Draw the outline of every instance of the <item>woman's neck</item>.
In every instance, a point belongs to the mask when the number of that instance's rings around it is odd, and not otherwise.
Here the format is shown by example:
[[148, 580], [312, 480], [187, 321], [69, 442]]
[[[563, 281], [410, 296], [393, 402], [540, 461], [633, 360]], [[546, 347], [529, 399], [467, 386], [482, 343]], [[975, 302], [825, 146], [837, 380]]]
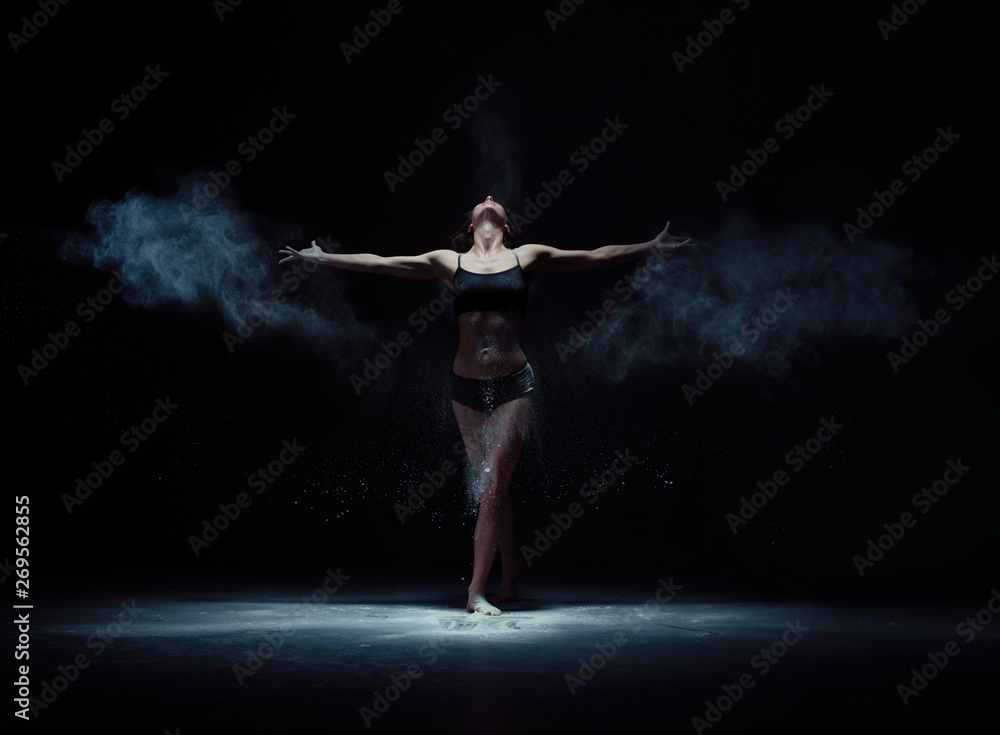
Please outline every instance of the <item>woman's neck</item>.
[[506, 249], [503, 243], [503, 230], [487, 225], [482, 225], [474, 231], [473, 245], [469, 252], [476, 257], [487, 259], [495, 258], [502, 254]]

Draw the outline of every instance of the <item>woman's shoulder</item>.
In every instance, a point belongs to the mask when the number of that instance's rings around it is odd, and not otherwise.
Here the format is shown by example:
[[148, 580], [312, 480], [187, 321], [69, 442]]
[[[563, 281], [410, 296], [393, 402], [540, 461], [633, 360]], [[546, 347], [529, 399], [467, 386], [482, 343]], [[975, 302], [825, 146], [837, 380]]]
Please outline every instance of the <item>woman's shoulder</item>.
[[518, 256], [522, 268], [526, 268], [539, 260], [544, 260], [553, 249], [550, 246], [534, 243], [520, 245], [514, 249]]
[[424, 253], [423, 257], [427, 258], [429, 261], [441, 264], [453, 264], [457, 262], [458, 257], [460, 254], [453, 250], [447, 249], [439, 249]]
[[535, 243], [530, 243], [526, 244], [522, 244], [515, 248], [521, 254], [533, 255], [554, 250], [551, 246]]

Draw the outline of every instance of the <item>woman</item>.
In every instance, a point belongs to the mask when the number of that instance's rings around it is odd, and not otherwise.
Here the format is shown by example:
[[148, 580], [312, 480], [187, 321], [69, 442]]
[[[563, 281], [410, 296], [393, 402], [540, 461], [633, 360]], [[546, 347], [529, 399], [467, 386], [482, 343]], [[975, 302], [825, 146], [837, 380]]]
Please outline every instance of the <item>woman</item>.
[[513, 516], [508, 487], [530, 423], [530, 397], [534, 382], [532, 370], [519, 343], [528, 287], [536, 273], [600, 267], [640, 258], [654, 248], [675, 250], [689, 241], [668, 234], [669, 223], [654, 241], [627, 245], [609, 245], [589, 251], [562, 250], [537, 243], [512, 248], [511, 231], [504, 208], [489, 196], [473, 210], [465, 228], [454, 239], [458, 251], [437, 250], [414, 256], [381, 256], [373, 254], [335, 254], [323, 252], [314, 242], [305, 250], [283, 249], [281, 263], [296, 259], [347, 269], [419, 279], [439, 278], [456, 294], [454, 303], [459, 329], [459, 346], [453, 365], [452, 393], [454, 411], [470, 463], [478, 482], [479, 511], [474, 538], [474, 571], [468, 590], [467, 611], [499, 616], [501, 611], [484, 598], [486, 579], [499, 549], [502, 565], [502, 580], [494, 602], [516, 601], [520, 560], [513, 539]]

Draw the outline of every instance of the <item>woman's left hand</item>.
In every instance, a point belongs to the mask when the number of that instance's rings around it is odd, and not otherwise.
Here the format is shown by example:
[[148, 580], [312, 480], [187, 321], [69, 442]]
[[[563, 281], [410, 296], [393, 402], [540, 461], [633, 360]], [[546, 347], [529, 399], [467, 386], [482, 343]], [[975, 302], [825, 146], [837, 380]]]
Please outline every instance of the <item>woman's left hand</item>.
[[670, 222], [668, 222], [663, 230], [654, 241], [658, 247], [668, 251], [675, 251], [690, 243], [690, 238], [676, 236], [669, 233]]

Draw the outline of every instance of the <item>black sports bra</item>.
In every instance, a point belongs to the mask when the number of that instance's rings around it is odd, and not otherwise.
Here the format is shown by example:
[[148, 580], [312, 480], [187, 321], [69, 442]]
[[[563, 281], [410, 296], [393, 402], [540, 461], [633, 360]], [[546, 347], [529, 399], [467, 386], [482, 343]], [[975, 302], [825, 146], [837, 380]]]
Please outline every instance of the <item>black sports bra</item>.
[[510, 311], [524, 315], [526, 306], [528, 290], [516, 251], [511, 250], [517, 262], [516, 266], [499, 272], [486, 274], [470, 272], [461, 267], [461, 253], [458, 259], [458, 267], [453, 278], [454, 308], [456, 316], [471, 311]]

